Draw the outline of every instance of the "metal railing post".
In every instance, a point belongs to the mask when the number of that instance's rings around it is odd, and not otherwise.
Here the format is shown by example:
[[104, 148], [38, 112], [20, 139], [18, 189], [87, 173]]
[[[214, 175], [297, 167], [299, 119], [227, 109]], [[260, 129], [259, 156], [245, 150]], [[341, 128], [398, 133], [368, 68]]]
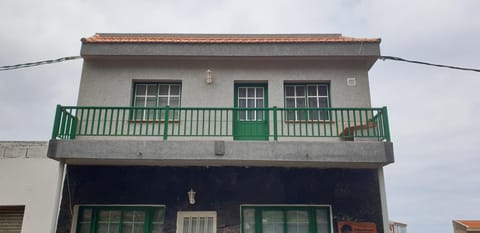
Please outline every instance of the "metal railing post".
[[274, 123], [273, 121], [274, 139], [276, 141], [278, 141], [277, 120], [277, 108], [275, 105], [273, 108], [273, 119]]
[[390, 137], [389, 122], [388, 117], [387, 108], [385, 105], [382, 109], [383, 114], [384, 118], [384, 125], [385, 137], [388, 143], [391, 140]]
[[56, 107], [56, 111], [55, 116], [54, 125], [52, 133], [52, 135], [51, 139], [56, 139], [56, 138], [58, 135], [59, 127], [60, 127], [61, 109], [61, 105], [57, 105]]
[[165, 108], [165, 112], [164, 125], [163, 140], [167, 140], [168, 136], [168, 132], [169, 118], [169, 108], [171, 108], [167, 105]]

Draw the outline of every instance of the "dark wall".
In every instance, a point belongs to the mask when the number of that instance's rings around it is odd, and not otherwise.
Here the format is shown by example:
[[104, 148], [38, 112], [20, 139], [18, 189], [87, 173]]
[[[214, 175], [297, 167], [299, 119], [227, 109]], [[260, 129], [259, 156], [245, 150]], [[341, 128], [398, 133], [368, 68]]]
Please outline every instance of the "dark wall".
[[[68, 166], [65, 182], [57, 233], [69, 233], [72, 219], [71, 210], [75, 204], [159, 204], [166, 205], [165, 233], [175, 233], [177, 211], [217, 211], [217, 225], [218, 233], [240, 232], [240, 204], [326, 204], [331, 205], [334, 218], [334, 231], [337, 232], [336, 223], [342, 220], [376, 222], [378, 233], [383, 230], [377, 170], [373, 169], [318, 169], [280, 168], [202, 167], [167, 167], [99, 166]], [[195, 205], [188, 205], [187, 193], [192, 188], [197, 192]]]

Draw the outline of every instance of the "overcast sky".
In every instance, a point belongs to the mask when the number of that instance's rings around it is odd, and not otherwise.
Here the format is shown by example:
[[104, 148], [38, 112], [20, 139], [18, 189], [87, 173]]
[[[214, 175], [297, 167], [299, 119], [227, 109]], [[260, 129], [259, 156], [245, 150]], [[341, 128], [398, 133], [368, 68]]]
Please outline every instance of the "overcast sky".
[[[382, 54], [458, 66], [480, 68], [480, 0], [420, 0], [384, 1], [380, 0], [296, 1], [273, 0], [269, 1], [252, 0], [154, 1], [145, 0], [131, 1], [113, 0], [109, 1], [87, 0], [2, 0], [0, 11], [0, 66], [70, 56], [79, 54], [81, 37], [88, 37], [97, 32], [203, 33], [341, 33], [347, 36], [382, 38], [381, 48]], [[480, 219], [480, 73], [461, 71], [388, 61], [378, 61], [370, 71], [370, 81], [373, 106], [388, 106], [396, 162], [385, 168], [387, 192], [390, 219], [407, 223], [409, 233], [453, 232], [451, 219]], [[56, 104], [76, 105], [82, 60], [68, 62], [18, 70], [0, 72], [0, 140], [46, 140], [50, 137]]]

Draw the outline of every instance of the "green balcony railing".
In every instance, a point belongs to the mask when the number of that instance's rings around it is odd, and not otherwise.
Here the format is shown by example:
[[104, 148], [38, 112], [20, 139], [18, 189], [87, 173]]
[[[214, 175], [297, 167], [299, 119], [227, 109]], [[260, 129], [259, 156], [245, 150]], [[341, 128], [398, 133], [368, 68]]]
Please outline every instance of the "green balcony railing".
[[110, 107], [88, 106], [62, 106], [58, 105], [55, 118], [52, 139], [74, 139], [78, 136], [147, 136], [162, 137], [165, 141], [170, 137], [232, 137], [236, 140], [276, 140], [280, 137], [332, 137], [350, 140], [357, 138], [371, 138], [380, 141], [390, 141], [389, 127], [386, 107], [380, 108], [234, 108], [224, 108], [160, 107]]

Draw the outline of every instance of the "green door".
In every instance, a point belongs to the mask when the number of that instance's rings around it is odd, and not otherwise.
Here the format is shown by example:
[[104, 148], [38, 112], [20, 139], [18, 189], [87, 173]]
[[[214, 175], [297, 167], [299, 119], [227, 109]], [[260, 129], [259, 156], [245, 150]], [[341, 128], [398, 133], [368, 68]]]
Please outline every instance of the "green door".
[[239, 108], [234, 114], [234, 133], [234, 140], [268, 140], [269, 135], [268, 124], [268, 111], [262, 108], [267, 108], [268, 105], [267, 100], [267, 84], [236, 84], [234, 94], [234, 107]]

